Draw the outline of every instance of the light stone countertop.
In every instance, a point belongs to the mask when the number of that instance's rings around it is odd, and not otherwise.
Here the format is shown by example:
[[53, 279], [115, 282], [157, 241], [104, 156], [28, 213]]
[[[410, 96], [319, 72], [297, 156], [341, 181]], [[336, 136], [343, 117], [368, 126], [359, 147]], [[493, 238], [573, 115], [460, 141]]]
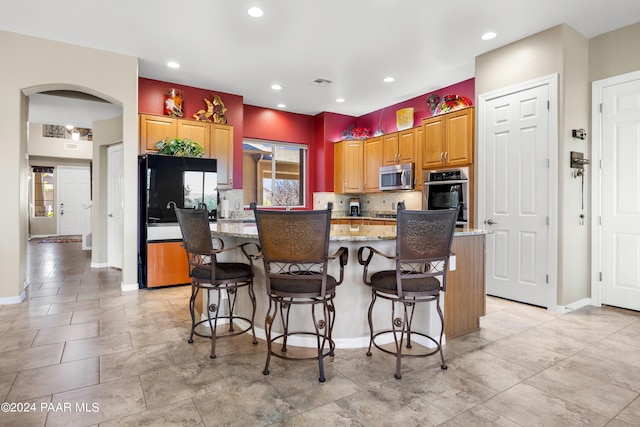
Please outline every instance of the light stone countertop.
[[[396, 240], [396, 226], [392, 225], [361, 225], [357, 227], [352, 227], [349, 225], [344, 225], [332, 224], [330, 241], [363, 241]], [[258, 235], [256, 224], [251, 222], [219, 222], [211, 224], [211, 230], [213, 235], [257, 239]], [[457, 228], [454, 237], [488, 234], [492, 231], [478, 229]]]

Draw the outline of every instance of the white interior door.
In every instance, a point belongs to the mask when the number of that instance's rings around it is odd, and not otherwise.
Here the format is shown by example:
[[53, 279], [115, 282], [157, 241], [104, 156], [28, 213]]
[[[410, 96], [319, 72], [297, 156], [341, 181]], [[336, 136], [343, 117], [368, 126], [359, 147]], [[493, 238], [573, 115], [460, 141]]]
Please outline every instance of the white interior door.
[[484, 122], [482, 127], [484, 146], [482, 167], [484, 171], [483, 196], [484, 211], [480, 215], [487, 227], [494, 232], [487, 236], [486, 271], [487, 277], [487, 294], [549, 308], [548, 293], [548, 268], [547, 261], [549, 234], [548, 218], [549, 214], [549, 85], [541, 84], [487, 100], [484, 106]]
[[122, 268], [123, 250], [123, 198], [122, 194], [123, 176], [123, 167], [122, 144], [117, 144], [108, 148], [108, 159], [107, 178], [108, 182], [107, 223], [108, 248], [107, 253], [109, 267]]
[[90, 168], [87, 166], [57, 166], [57, 173], [58, 193], [57, 202], [58, 224], [58, 235], [82, 235], [89, 232], [91, 227], [91, 187]]
[[635, 79], [617, 82], [602, 87], [601, 96], [602, 113], [600, 118], [602, 126], [599, 144], [601, 155], [601, 183], [600, 187], [601, 235], [601, 303], [640, 311], [640, 75], [636, 75]]

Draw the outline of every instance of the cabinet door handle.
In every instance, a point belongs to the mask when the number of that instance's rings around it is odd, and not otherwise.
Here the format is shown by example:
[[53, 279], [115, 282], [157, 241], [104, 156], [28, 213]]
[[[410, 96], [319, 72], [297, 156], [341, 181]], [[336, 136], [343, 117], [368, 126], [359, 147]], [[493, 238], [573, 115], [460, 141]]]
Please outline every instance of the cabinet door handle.
[[441, 152], [440, 159], [442, 163], [444, 160], [444, 152]]
[[449, 152], [444, 152], [444, 158], [445, 162], [447, 161], [448, 153]]

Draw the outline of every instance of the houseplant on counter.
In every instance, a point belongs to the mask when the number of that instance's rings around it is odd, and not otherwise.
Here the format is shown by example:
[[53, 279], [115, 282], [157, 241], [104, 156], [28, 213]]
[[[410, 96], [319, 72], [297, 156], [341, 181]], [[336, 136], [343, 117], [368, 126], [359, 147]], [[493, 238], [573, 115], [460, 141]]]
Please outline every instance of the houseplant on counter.
[[196, 142], [188, 138], [180, 139], [182, 138], [171, 138], [167, 137], [156, 143], [156, 146], [159, 150], [159, 154], [178, 156], [183, 157], [203, 157], [204, 153], [204, 148]]

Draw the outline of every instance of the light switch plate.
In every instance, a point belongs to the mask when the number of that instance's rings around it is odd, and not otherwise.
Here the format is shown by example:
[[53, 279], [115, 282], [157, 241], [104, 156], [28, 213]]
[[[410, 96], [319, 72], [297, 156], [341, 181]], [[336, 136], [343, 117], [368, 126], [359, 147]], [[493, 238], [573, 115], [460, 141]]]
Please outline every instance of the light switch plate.
[[449, 257], [449, 271], [455, 271], [456, 269], [456, 256], [454, 255]]

